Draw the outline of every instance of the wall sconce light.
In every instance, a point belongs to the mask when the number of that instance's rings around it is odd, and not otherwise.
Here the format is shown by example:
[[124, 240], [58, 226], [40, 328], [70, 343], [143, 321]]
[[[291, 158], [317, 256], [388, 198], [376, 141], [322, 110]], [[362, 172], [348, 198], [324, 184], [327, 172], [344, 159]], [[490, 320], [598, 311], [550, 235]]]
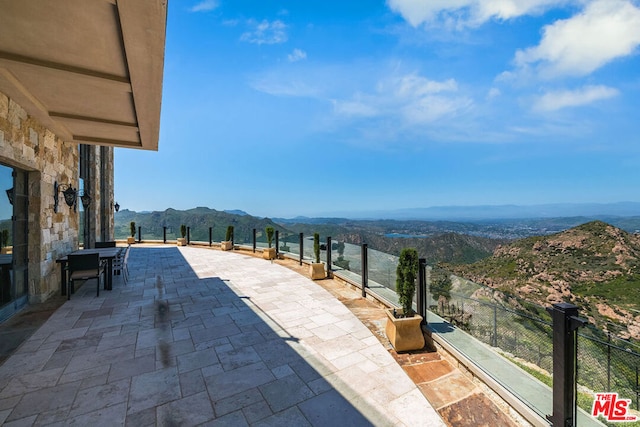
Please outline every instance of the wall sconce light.
[[14, 202], [14, 187], [11, 188], [6, 190], [7, 198], [8, 196], [9, 202], [12, 206]]
[[[70, 207], [74, 207], [74, 212], [76, 211], [77, 201], [80, 192], [74, 188], [73, 188], [71, 184], [58, 184], [57, 181], [54, 184], [54, 212], [58, 213], [59, 198], [58, 194], [61, 193], [63, 194], [66, 204]], [[87, 191], [83, 191], [80, 197], [82, 205], [85, 209], [89, 206], [91, 202], [91, 198]]]
[[62, 191], [66, 204], [70, 207], [74, 207], [76, 203], [77, 195], [77, 190], [73, 188], [70, 184], [58, 184], [57, 181], [54, 184], [54, 212], [56, 213], [58, 212], [59, 198], [58, 194]]
[[81, 196], [80, 197], [83, 208], [86, 210], [89, 206], [91, 202], [91, 198], [87, 191], [83, 191]]
[[116, 201], [114, 206], [115, 212], [118, 212], [120, 208], [120, 206]]

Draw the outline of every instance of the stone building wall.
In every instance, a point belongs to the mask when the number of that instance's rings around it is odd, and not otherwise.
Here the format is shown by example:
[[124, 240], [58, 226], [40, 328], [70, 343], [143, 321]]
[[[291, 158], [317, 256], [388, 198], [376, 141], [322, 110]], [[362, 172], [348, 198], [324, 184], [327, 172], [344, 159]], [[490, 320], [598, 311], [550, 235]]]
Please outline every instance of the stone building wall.
[[[44, 301], [54, 293], [60, 291], [60, 267], [55, 260], [78, 248], [79, 234], [84, 230], [79, 222], [79, 212], [67, 206], [62, 195], [59, 195], [58, 213], [54, 212], [54, 183], [71, 185], [78, 189], [79, 175], [79, 145], [75, 143], [67, 143], [47, 129], [26, 113], [22, 107], [0, 91], [0, 163], [26, 172], [28, 176], [29, 211], [28, 216], [29, 300], [33, 302]], [[90, 212], [89, 223], [94, 237], [97, 219], [110, 214], [100, 209], [100, 191], [91, 194], [93, 208]], [[94, 163], [88, 165], [93, 180], [84, 184], [93, 190], [96, 181], [99, 181], [100, 168]], [[89, 146], [90, 152], [100, 153], [100, 146]], [[111, 176], [106, 179], [111, 182], [110, 193], [113, 187], [113, 168], [111, 168]], [[113, 149], [106, 150], [112, 153]]]
[[113, 213], [110, 215], [104, 215], [103, 218], [106, 218], [104, 226], [105, 226], [106, 233], [110, 238], [114, 238], [114, 220], [115, 215], [114, 206], [116, 202], [114, 191], [115, 187], [114, 178], [114, 148], [105, 148], [103, 154], [104, 168], [102, 172], [102, 175], [104, 179], [105, 189], [107, 192], [107, 197], [104, 198], [104, 210]]

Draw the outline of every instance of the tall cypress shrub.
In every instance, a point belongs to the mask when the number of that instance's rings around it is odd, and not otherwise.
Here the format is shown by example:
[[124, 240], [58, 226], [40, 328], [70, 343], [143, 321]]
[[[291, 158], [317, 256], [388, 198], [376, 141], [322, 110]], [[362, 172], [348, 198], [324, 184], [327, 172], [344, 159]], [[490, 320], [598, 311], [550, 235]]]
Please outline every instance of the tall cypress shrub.
[[404, 248], [401, 252], [396, 272], [396, 291], [405, 316], [409, 317], [413, 316], [412, 302], [416, 287], [416, 280], [418, 273], [419, 263], [417, 250], [412, 248]]

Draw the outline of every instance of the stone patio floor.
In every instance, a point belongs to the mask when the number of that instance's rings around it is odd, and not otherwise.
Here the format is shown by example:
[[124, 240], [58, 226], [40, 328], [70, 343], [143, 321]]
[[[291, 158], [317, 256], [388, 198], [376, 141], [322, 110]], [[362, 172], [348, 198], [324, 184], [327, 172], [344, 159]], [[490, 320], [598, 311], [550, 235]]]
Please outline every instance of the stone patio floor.
[[61, 306], [29, 312], [7, 322], [0, 332], [2, 339], [22, 329], [25, 339], [0, 366], [0, 424], [10, 426], [53, 425], [132, 425], [327, 426], [331, 425], [424, 426], [507, 426], [516, 425], [479, 387], [435, 352], [423, 351], [397, 355], [384, 339], [384, 310], [337, 280], [310, 281], [303, 274], [307, 273], [292, 260], [265, 261], [249, 254], [190, 247], [135, 245], [130, 253], [130, 282], [116, 278], [113, 291], [104, 291], [96, 299], [94, 284], [84, 284], [68, 302], [57, 298], [53, 301]]

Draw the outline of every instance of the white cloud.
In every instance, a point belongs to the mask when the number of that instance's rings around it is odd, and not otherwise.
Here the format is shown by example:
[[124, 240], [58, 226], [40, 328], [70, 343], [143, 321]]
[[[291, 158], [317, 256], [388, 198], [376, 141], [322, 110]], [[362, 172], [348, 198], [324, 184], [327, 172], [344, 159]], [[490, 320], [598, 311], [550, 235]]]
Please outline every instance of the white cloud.
[[472, 106], [472, 101], [465, 97], [455, 96], [449, 97], [432, 95], [416, 99], [404, 107], [403, 112], [404, 119], [408, 122], [416, 124], [422, 124], [431, 123], [449, 116], [455, 116], [460, 112]]
[[287, 58], [291, 62], [296, 62], [301, 60], [306, 59], [307, 55], [305, 51], [297, 48], [293, 50], [291, 54], [289, 54]]
[[334, 101], [334, 113], [344, 116], [361, 117], [383, 116], [390, 117], [397, 121], [410, 125], [426, 124], [450, 116], [454, 116], [471, 106], [472, 102], [468, 97], [458, 94], [458, 84], [453, 78], [441, 81], [432, 80], [414, 73], [392, 77], [378, 82], [375, 92], [367, 95], [357, 94], [349, 100]]
[[436, 0], [432, 1], [412, 0], [386, 0], [390, 9], [398, 13], [413, 26], [417, 27], [424, 23], [435, 20], [438, 14], [458, 10], [468, 7], [472, 0]]
[[502, 94], [500, 89], [493, 87], [492, 87], [487, 94], [487, 99], [491, 99], [499, 97]]
[[542, 40], [538, 46], [516, 51], [515, 62], [522, 72], [532, 65], [542, 77], [550, 78], [561, 76], [580, 76], [587, 75], [615, 59], [633, 54], [640, 43], [640, 9], [627, 0], [597, 0], [592, 2], [580, 13], [570, 18], [558, 21], [544, 28]]
[[449, 79], [445, 81], [441, 82], [430, 80], [415, 74], [410, 74], [400, 78], [393, 82], [396, 87], [396, 92], [401, 96], [420, 96], [448, 91], [457, 91], [457, 84], [454, 79]]
[[346, 117], [374, 117], [380, 114], [379, 110], [370, 104], [358, 99], [352, 100], [332, 100], [335, 115]]
[[265, 20], [258, 22], [252, 20], [247, 23], [251, 28], [250, 30], [242, 34], [240, 40], [256, 44], [277, 44], [286, 42], [288, 38], [286, 31], [287, 26], [281, 21], [277, 20], [270, 22]]
[[415, 28], [426, 23], [440, 22], [452, 27], [478, 26], [491, 19], [506, 20], [515, 18], [520, 16], [540, 13], [550, 8], [570, 3], [574, 3], [581, 0], [455, 0], [386, 0], [390, 9], [398, 13]]
[[192, 12], [199, 12], [210, 11], [216, 9], [219, 5], [219, 1], [217, 0], [203, 0], [198, 3], [189, 10]]
[[371, 138], [399, 142], [404, 136], [408, 137], [441, 131], [463, 125], [459, 119], [462, 114], [475, 114], [473, 99], [462, 91], [455, 79], [431, 79], [416, 72], [401, 72], [396, 64], [387, 74], [377, 76], [370, 71], [362, 73], [363, 69], [372, 69], [359, 63], [352, 68], [343, 66], [302, 68], [294, 67], [279, 67], [252, 79], [249, 84], [254, 89], [274, 96], [311, 98], [331, 108], [321, 127], [323, 131], [340, 128], [349, 129], [354, 133], [371, 132]]
[[303, 81], [292, 79], [286, 79], [286, 81], [272, 76], [267, 76], [263, 78], [251, 81], [250, 84], [252, 88], [261, 92], [276, 96], [301, 97], [317, 97], [320, 91], [314, 86]]
[[535, 100], [533, 107], [535, 111], [546, 112], [559, 110], [563, 108], [587, 105], [597, 101], [614, 97], [619, 94], [617, 89], [605, 86], [599, 85], [597, 86], [586, 86], [577, 90], [567, 90], [548, 92]]
[[416, 124], [433, 122], [447, 116], [452, 116], [472, 105], [471, 99], [459, 95], [457, 82], [453, 79], [449, 79], [442, 81], [431, 80], [413, 73], [390, 80], [391, 93], [380, 93], [385, 97], [389, 96], [397, 103], [403, 118], [406, 122]]

